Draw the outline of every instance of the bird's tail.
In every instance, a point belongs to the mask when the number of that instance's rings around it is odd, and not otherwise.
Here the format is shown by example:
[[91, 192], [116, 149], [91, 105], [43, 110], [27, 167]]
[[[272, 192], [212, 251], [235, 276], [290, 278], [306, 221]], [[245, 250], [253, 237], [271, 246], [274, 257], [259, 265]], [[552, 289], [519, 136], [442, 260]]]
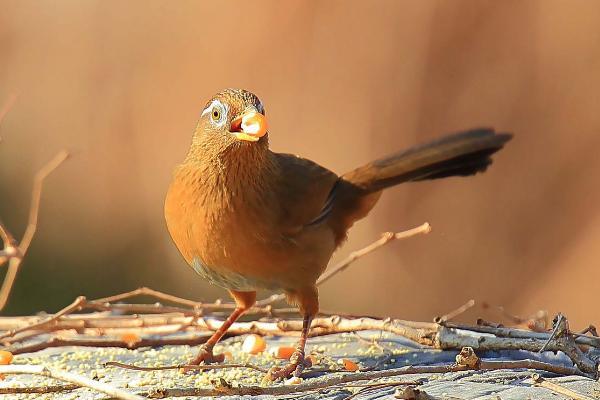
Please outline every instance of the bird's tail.
[[511, 139], [512, 135], [507, 133], [496, 133], [493, 129], [481, 128], [446, 136], [438, 140], [403, 151], [375, 161], [358, 168], [342, 176], [343, 180], [369, 193], [376, 192], [386, 188], [403, 182], [435, 179], [453, 176], [468, 176], [484, 171], [492, 162], [491, 155], [501, 149], [507, 141]]
[[469, 176], [485, 170], [492, 162], [491, 155], [499, 150], [511, 139], [512, 135], [507, 133], [496, 133], [493, 129], [481, 128], [446, 136], [430, 143], [412, 148], [372, 162], [343, 175], [333, 189], [323, 210], [314, 223], [327, 219], [335, 233], [336, 241], [338, 245], [344, 240], [346, 232], [354, 222], [366, 216], [377, 202], [383, 189], [405, 182], [418, 181], [456, 176]]

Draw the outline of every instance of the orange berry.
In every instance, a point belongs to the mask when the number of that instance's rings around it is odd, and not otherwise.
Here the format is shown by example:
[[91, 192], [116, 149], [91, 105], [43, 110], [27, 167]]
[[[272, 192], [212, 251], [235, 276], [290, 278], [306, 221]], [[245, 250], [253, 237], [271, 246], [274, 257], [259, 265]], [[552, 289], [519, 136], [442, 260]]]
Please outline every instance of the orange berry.
[[242, 345], [242, 351], [246, 353], [253, 354], [258, 354], [262, 352], [266, 349], [266, 341], [260, 336], [255, 334], [247, 336]]
[[278, 346], [271, 348], [269, 352], [274, 358], [280, 359], [284, 359], [289, 360], [295, 351], [295, 348], [290, 346]]
[[0, 365], [7, 365], [11, 363], [13, 359], [13, 355], [11, 352], [2, 350], [1, 352], [0, 350]]
[[233, 354], [229, 351], [226, 351], [222, 353], [226, 359], [231, 359], [233, 358]]
[[344, 369], [348, 370], [346, 371], [354, 372], [358, 370], [359, 368], [358, 364], [351, 360], [347, 359], [343, 359], [342, 361], [343, 363]]
[[135, 333], [129, 332], [127, 333], [123, 333], [120, 337], [121, 340], [126, 343], [128, 347], [131, 347], [137, 343], [141, 341], [141, 340], [140, 336]]

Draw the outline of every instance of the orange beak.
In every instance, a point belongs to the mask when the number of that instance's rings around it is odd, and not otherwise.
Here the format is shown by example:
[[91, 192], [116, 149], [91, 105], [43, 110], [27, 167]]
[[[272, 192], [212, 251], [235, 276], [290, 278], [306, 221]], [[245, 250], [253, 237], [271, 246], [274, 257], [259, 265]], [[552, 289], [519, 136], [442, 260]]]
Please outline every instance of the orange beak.
[[235, 119], [231, 123], [231, 133], [236, 136], [236, 139], [254, 142], [258, 140], [267, 133], [267, 124], [266, 117], [262, 114], [252, 110]]

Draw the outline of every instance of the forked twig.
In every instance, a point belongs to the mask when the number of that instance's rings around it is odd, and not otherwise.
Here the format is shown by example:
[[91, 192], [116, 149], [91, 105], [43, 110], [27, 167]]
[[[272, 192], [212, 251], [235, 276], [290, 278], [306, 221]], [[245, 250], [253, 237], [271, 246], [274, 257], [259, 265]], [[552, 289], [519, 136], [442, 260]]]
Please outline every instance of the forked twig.
[[[382, 234], [381, 238], [363, 248], [352, 252], [346, 258], [335, 265], [327, 271], [318, 279], [316, 284], [317, 286], [321, 285], [346, 269], [354, 262], [360, 258], [374, 251], [392, 241], [404, 239], [420, 234], [428, 234], [431, 230], [431, 225], [426, 222], [419, 226], [405, 231], [395, 233], [391, 232], [387, 232]], [[285, 294], [276, 294], [257, 302], [257, 306], [266, 306], [285, 299]]]
[[[62, 164], [68, 157], [68, 153], [64, 150], [59, 153], [35, 174], [31, 202], [29, 213], [28, 224], [22, 239], [17, 247], [18, 251], [11, 253], [13, 257], [8, 257], [9, 262], [8, 269], [0, 290], [0, 310], [4, 309], [13, 286], [22, 261], [30, 245], [37, 228], [39, 209], [43, 183], [47, 176]], [[3, 225], [0, 229], [2, 232], [2, 238], [12, 238]], [[9, 240], [5, 242], [5, 252], [10, 248], [15, 248], [14, 244]]]

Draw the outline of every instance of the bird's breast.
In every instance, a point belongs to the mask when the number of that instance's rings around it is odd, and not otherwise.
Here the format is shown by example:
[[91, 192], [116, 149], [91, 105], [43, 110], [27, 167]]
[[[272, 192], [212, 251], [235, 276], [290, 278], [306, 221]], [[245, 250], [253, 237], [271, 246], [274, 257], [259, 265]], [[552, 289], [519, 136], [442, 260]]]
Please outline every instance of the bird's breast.
[[291, 237], [286, 233], [281, 220], [281, 210], [277, 199], [278, 191], [270, 187], [267, 179], [258, 179], [259, 184], [250, 183], [221, 185], [207, 182], [206, 177], [198, 176], [198, 171], [183, 171], [179, 170], [171, 185], [165, 203], [165, 215], [169, 231], [175, 243], [188, 263], [197, 273], [218, 286], [236, 290], [277, 289], [286, 289], [313, 284], [326, 265], [335, 247], [332, 232], [322, 227], [312, 227], [310, 231], [302, 231]]

